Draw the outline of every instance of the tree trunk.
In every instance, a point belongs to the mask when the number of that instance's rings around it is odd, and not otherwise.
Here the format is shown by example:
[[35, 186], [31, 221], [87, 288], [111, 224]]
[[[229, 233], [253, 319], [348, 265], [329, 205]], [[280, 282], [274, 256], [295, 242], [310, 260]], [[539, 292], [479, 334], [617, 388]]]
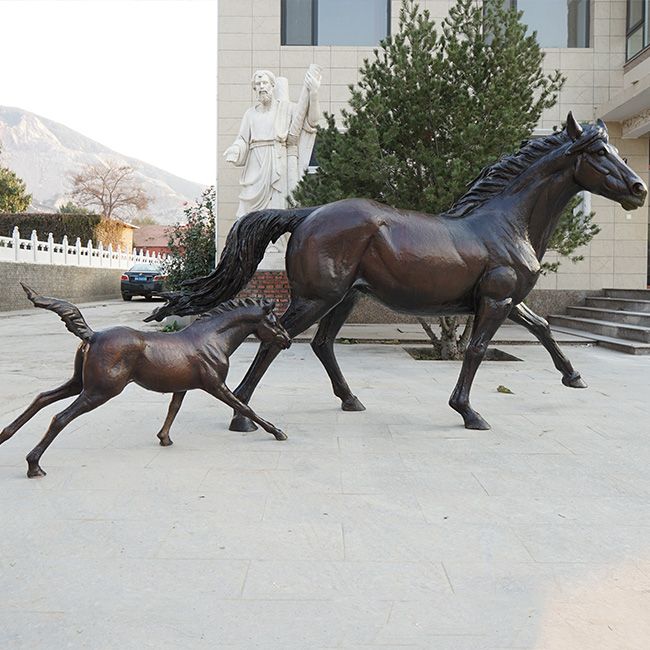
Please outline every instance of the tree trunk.
[[460, 337], [458, 334], [459, 320], [457, 316], [445, 316], [439, 318], [439, 323], [441, 330], [441, 335], [439, 336], [434, 332], [430, 324], [422, 318], [418, 318], [418, 321], [423, 328], [429, 339], [433, 347], [435, 356], [441, 360], [461, 360], [463, 357], [470, 339], [473, 321], [473, 316], [469, 316]]

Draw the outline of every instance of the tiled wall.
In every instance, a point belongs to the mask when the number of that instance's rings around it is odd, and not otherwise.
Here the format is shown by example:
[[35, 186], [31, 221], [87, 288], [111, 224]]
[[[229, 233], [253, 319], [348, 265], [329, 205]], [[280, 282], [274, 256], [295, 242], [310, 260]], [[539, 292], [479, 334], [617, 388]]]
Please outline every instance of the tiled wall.
[[[372, 55], [372, 48], [280, 46], [280, 0], [219, 0], [218, 103], [218, 187], [219, 239], [222, 244], [233, 221], [238, 201], [240, 169], [224, 163], [222, 154], [236, 136], [243, 113], [255, 102], [249, 79], [256, 68], [267, 68], [289, 79], [291, 99], [297, 99], [308, 65], [313, 62], [323, 66], [323, 79], [320, 94], [321, 110], [336, 113], [346, 105], [349, 94], [348, 85], [356, 83], [363, 59]], [[597, 117], [597, 107], [607, 101], [622, 89], [625, 39], [625, 0], [592, 0], [592, 49], [548, 49], [544, 66], [550, 71], [559, 68], [568, 78], [556, 107], [545, 112], [539, 128], [550, 128], [560, 124], [571, 109], [579, 120], [591, 120]], [[557, 274], [551, 274], [541, 279], [537, 287], [553, 289], [598, 289], [604, 286], [627, 287], [645, 287], [648, 211], [646, 207], [630, 213], [600, 197], [593, 197], [592, 204], [602, 231], [582, 252], [586, 259], [578, 264], [564, 263]], [[620, 133], [619, 124], [608, 124], [614, 143], [638, 174], [647, 180], [648, 158], [648, 139], [627, 140], [615, 139]], [[434, 19], [443, 18], [453, 0], [423, 0], [420, 5], [429, 9]], [[391, 0], [392, 30], [396, 32], [400, 0]]]

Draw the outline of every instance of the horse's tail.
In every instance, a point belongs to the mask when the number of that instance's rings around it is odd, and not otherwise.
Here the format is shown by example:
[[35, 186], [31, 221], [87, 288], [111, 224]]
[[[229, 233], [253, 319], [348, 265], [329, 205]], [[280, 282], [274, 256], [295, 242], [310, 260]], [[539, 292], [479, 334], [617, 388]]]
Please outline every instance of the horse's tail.
[[284, 233], [293, 232], [302, 221], [320, 206], [294, 209], [274, 209], [252, 212], [240, 218], [232, 227], [229, 233], [217, 268], [208, 275], [183, 282], [180, 292], [162, 294], [168, 302], [154, 311], [145, 321], [160, 320], [169, 315], [187, 315], [205, 312], [222, 302], [233, 298], [249, 282], [262, 259], [269, 243], [274, 242]]
[[34, 291], [29, 287], [21, 282], [20, 283], [28, 298], [36, 307], [47, 309], [53, 311], [58, 314], [68, 330], [76, 336], [84, 341], [88, 341], [94, 335], [94, 331], [89, 327], [78, 308], [74, 305], [66, 301], [48, 297], [41, 296]]

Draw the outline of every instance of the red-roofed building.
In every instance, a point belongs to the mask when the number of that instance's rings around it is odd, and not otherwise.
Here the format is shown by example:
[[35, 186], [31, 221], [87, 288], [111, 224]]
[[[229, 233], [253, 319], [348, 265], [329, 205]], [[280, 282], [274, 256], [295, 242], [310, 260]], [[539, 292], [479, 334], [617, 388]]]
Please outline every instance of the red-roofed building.
[[172, 226], [156, 225], [144, 225], [135, 231], [133, 243], [135, 248], [144, 250], [152, 254], [155, 252], [160, 255], [170, 253], [168, 242], [172, 230]]

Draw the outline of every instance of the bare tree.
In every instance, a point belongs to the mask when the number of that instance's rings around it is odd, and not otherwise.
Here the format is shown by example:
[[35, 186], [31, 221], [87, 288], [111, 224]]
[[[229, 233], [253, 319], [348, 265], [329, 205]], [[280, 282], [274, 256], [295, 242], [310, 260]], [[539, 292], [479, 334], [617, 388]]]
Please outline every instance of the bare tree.
[[134, 171], [132, 167], [112, 161], [87, 166], [80, 171], [70, 175], [71, 188], [70, 195], [71, 199], [79, 205], [93, 209], [107, 219], [119, 217], [129, 217], [136, 211], [144, 210], [150, 204], [151, 200], [135, 177]]

